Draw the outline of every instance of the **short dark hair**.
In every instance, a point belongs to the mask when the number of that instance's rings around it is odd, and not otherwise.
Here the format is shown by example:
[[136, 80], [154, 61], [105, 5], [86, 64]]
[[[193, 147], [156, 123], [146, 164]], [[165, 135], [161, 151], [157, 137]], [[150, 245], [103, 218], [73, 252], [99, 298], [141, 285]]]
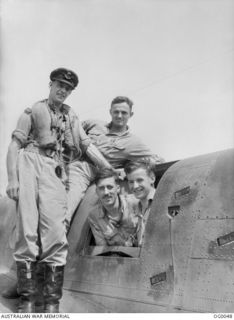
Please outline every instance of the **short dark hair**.
[[115, 104], [126, 102], [129, 106], [131, 112], [132, 111], [133, 101], [128, 98], [129, 97], [123, 96], [117, 96], [117, 97], [113, 99], [111, 103], [111, 107]]
[[144, 169], [149, 176], [153, 174], [155, 177], [155, 167], [149, 162], [151, 161], [143, 160], [137, 160], [135, 161], [131, 161], [127, 162], [124, 168], [126, 175], [131, 173], [136, 170], [142, 168], [140, 169]]
[[116, 183], [119, 183], [119, 177], [118, 175], [113, 169], [109, 168], [104, 168], [100, 170], [99, 169], [96, 175], [94, 180], [95, 184], [99, 184], [98, 183], [100, 180], [113, 177]]

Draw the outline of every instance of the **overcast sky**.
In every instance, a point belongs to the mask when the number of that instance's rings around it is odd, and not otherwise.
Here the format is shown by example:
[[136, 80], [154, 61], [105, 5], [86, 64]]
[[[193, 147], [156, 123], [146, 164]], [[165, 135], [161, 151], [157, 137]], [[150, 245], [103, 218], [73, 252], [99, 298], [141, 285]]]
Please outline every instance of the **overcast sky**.
[[1, 8], [1, 24], [0, 135], [1, 150], [0, 157], [0, 193], [5, 194], [6, 180], [5, 158], [11, 134], [22, 111], [37, 101], [48, 96], [49, 73], [57, 67], [67, 67], [78, 73], [80, 84], [67, 101], [77, 112], [81, 120], [89, 118], [101, 118], [109, 121], [109, 108], [111, 100], [117, 95], [128, 95], [134, 102], [134, 115], [130, 122], [131, 130], [150, 146], [153, 151], [163, 157], [168, 161], [185, 158], [234, 147], [233, 105], [234, 81], [234, 0], [228, 0], [50, 0], [0, 0]]

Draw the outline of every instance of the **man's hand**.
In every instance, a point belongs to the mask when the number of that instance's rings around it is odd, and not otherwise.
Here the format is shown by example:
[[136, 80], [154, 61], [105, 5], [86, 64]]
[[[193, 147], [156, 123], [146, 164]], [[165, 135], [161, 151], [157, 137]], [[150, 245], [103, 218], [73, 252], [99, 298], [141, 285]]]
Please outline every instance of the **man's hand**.
[[120, 168], [118, 169], [114, 169], [114, 170], [118, 176], [119, 180], [123, 181], [125, 179], [126, 175], [124, 169]]
[[13, 200], [17, 201], [19, 197], [19, 185], [18, 181], [13, 181], [15, 182], [9, 182], [7, 187], [6, 192], [9, 198]]
[[165, 163], [165, 159], [160, 156], [156, 155], [154, 155], [155, 162], [156, 166], [158, 164]]
[[125, 242], [125, 246], [129, 247], [133, 247], [133, 243], [131, 238], [130, 238]]

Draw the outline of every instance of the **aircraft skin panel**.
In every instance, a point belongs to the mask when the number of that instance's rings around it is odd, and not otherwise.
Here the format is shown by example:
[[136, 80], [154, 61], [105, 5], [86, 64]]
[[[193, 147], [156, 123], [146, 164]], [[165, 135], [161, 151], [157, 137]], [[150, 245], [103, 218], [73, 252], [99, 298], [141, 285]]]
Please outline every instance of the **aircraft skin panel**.
[[234, 205], [234, 188], [233, 184], [234, 178], [234, 153], [232, 150], [228, 150], [221, 153], [219, 157], [217, 157], [216, 161], [211, 169], [206, 182], [203, 187], [203, 193], [201, 199], [201, 209], [199, 213], [199, 219], [206, 219], [209, 217], [213, 219], [219, 219], [234, 218], [234, 213], [233, 209]]
[[[148, 268], [139, 260], [141, 259], [117, 257], [94, 257], [90, 258], [80, 257], [76, 261], [76, 267], [73, 269], [67, 269], [65, 285], [65, 288], [82, 292], [107, 295], [110, 297], [116, 297], [151, 303], [155, 303], [156, 300], [158, 304], [164, 305], [168, 303], [168, 299], [165, 300], [165, 294], [167, 297], [167, 287], [160, 285], [151, 287], [150, 282], [149, 268]], [[167, 268], [163, 264], [162, 269], [167, 271]]]
[[[192, 310], [198, 312], [233, 312], [233, 294], [234, 290], [233, 283], [227, 280], [228, 284], [222, 280], [226, 272], [231, 278], [232, 262], [224, 262], [217, 264], [217, 259], [221, 258], [221, 249], [214, 245], [214, 241], [222, 235], [227, 236], [219, 239], [221, 242], [234, 240], [233, 227], [233, 219], [230, 219], [230, 212], [233, 212], [233, 185], [233, 166], [234, 162], [233, 149], [225, 152], [212, 154], [205, 157], [201, 157], [195, 158], [193, 162], [189, 161], [180, 161], [168, 170], [160, 183], [172, 182], [171, 186], [172, 190], [169, 193], [171, 196], [170, 206], [179, 206], [178, 212], [171, 220], [173, 260], [175, 278], [174, 297], [172, 304], [183, 309]], [[223, 253], [223, 260], [233, 260], [233, 244], [229, 244], [229, 248], [222, 249]], [[198, 273], [196, 268], [203, 266], [204, 263], [211, 271], [209, 274], [202, 272]], [[178, 194], [182, 196], [177, 197], [179, 188], [184, 191], [189, 185], [191, 190], [184, 192]], [[224, 198], [222, 194], [228, 188], [228, 195]], [[204, 292], [204, 287], [210, 288]], [[225, 296], [229, 296], [229, 300], [224, 298]], [[211, 161], [206, 162], [209, 156]], [[225, 211], [223, 204], [225, 198]], [[212, 264], [210, 259], [215, 259]], [[207, 222], [203, 219], [207, 216]], [[192, 194], [196, 195], [194, 198]]]
[[[196, 236], [194, 240], [192, 253], [190, 258], [197, 259], [221, 260], [228, 261], [234, 261], [234, 233], [233, 235], [234, 227], [234, 219], [211, 219], [204, 220], [206, 219], [198, 220], [197, 219], [194, 233]], [[222, 246], [222, 241], [225, 243]], [[228, 237], [225, 236], [228, 235]]]
[[186, 294], [184, 297], [184, 301], [183, 305], [184, 307], [196, 312], [216, 312], [233, 313], [234, 309], [234, 283], [233, 279], [234, 263], [229, 261], [202, 259], [190, 259], [189, 264], [187, 282], [187, 287], [185, 288]]
[[112, 310], [108, 307], [104, 305], [100, 302], [99, 301], [95, 301], [95, 296], [76, 292], [69, 291], [65, 289], [63, 291], [63, 296], [60, 305], [60, 312], [68, 313], [96, 313], [100, 312], [104, 313], [108, 312], [112, 312]]
[[[198, 215], [194, 231], [194, 235], [191, 256], [189, 260], [188, 275], [184, 305], [195, 310], [206, 310], [210, 312], [234, 312], [234, 282], [233, 278], [234, 258], [234, 184], [234, 152], [229, 150], [220, 154], [210, 169], [209, 174], [203, 187], [201, 197], [197, 207]], [[189, 301], [187, 296], [192, 296]]]
[[[69, 291], [65, 289], [63, 297], [61, 303], [61, 312], [73, 312], [106, 313], [142, 313], [140, 312], [149, 313], [163, 313], [169, 311], [163, 306], [146, 303], [140, 300], [135, 301], [126, 298], [124, 299], [117, 297], [111, 297], [106, 295], [96, 294], [90, 294], [77, 292], [73, 291]], [[173, 312], [178, 312], [178, 310], [173, 310]]]
[[[174, 272], [174, 278], [173, 299], [170, 304], [179, 308], [183, 308], [184, 290], [186, 282], [188, 258], [190, 254], [194, 224], [196, 217], [196, 213], [194, 209], [196, 201], [199, 197], [199, 191], [208, 170], [210, 163], [211, 156], [205, 156], [203, 160], [199, 157], [178, 162], [168, 169], [160, 181], [158, 186], [157, 193], [158, 202], [157, 203], [158, 209], [162, 216], [168, 219], [171, 248], [173, 270]], [[155, 229], [156, 234], [161, 229], [160, 224]], [[161, 260], [161, 256], [158, 256], [159, 260]]]
[[[204, 210], [202, 210], [202, 202], [205, 200], [210, 211], [214, 212], [211, 202], [215, 202], [214, 207], [219, 207], [222, 202], [220, 198], [215, 194], [219, 192], [214, 193], [212, 186], [209, 194], [204, 194], [210, 179], [214, 185], [214, 179], [213, 175], [217, 176], [216, 181], [216, 186], [219, 191], [225, 189], [224, 186], [220, 186], [219, 180], [225, 185], [228, 190], [228, 194], [225, 198], [229, 203], [229, 208], [233, 208], [233, 201], [230, 202], [231, 196], [230, 189], [233, 195], [233, 150], [206, 155], [184, 160], [177, 163], [168, 169], [159, 183], [157, 193], [159, 200], [158, 204], [163, 212], [170, 217], [171, 238], [173, 262], [174, 274], [174, 293], [172, 305], [184, 309], [199, 311], [210, 310], [214, 311], [206, 306], [207, 310], [193, 305], [193, 297], [191, 297], [191, 289], [193, 285], [189, 283], [190, 265], [190, 258], [192, 255], [194, 244], [197, 240], [195, 231], [197, 220], [201, 213], [204, 214]], [[222, 166], [226, 166], [226, 172], [223, 173]], [[213, 200], [213, 193], [216, 197], [217, 202]], [[197, 234], [200, 233], [199, 226]], [[155, 232], [158, 231], [156, 227]], [[201, 248], [199, 243], [198, 247]]]

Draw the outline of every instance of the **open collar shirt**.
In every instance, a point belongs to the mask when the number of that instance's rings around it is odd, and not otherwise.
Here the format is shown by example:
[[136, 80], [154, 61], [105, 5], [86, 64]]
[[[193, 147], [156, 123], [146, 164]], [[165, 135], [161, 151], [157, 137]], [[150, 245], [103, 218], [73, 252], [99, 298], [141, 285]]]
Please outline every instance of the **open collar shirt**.
[[112, 124], [103, 121], [95, 120], [87, 120], [82, 122], [82, 125], [86, 133], [90, 138], [92, 142], [102, 153], [109, 162], [114, 168], [123, 168], [127, 160], [135, 160], [145, 158], [150, 158], [156, 163], [160, 163], [161, 161], [157, 155], [153, 155], [150, 149], [137, 137], [131, 133], [128, 128], [125, 132], [117, 133], [112, 133], [110, 129]]
[[[57, 118], [54, 112], [53, 107], [48, 105], [48, 99], [44, 99], [34, 104], [31, 108], [27, 108], [21, 115], [17, 123], [16, 129], [12, 132], [12, 137], [17, 139], [20, 143], [23, 148], [30, 144], [38, 146], [38, 129], [35, 124], [33, 117], [34, 117], [33, 112], [34, 107], [38, 107], [49, 111], [51, 118], [51, 130], [60, 131], [57, 126], [63, 130], [65, 135], [71, 135], [70, 131], [72, 127], [76, 124], [78, 128], [79, 141], [81, 149], [85, 151], [91, 142], [90, 138], [85, 133], [78, 118], [74, 112], [71, 107], [65, 104], [62, 105], [60, 118]], [[70, 136], [71, 144], [73, 144], [73, 140]], [[63, 117], [66, 119], [65, 123], [64, 125]], [[63, 125], [66, 127], [62, 128]]]
[[144, 210], [142, 204], [139, 200], [138, 207], [138, 214], [137, 212], [138, 219], [138, 223], [137, 230], [136, 235], [137, 233], [137, 240], [138, 246], [140, 246], [141, 247], [143, 243], [145, 234], [145, 230], [147, 222], [150, 212], [151, 207], [155, 194], [155, 190], [156, 189], [152, 188], [148, 195], [147, 200], [148, 198], [148, 204], [146, 208]]
[[115, 245], [124, 246], [131, 236], [136, 233], [137, 226], [138, 222], [138, 201], [131, 195], [119, 195], [119, 204], [120, 202], [119, 211], [119, 216], [117, 219], [113, 219], [106, 209], [103, 206], [100, 201], [94, 208], [89, 215], [89, 222], [95, 239], [96, 245]]

